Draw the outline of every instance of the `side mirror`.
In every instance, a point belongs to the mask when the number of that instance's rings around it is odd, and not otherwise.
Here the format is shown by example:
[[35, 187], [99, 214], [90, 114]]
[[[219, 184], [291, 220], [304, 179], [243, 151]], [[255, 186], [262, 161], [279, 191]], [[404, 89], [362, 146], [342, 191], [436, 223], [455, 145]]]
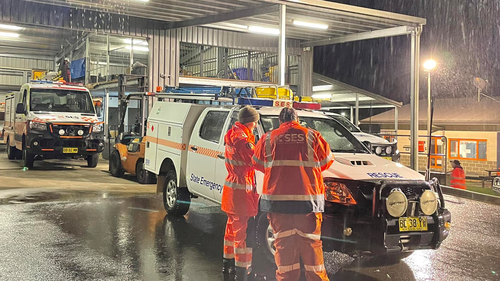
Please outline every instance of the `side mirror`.
[[25, 112], [24, 105], [22, 103], [18, 103], [16, 109], [16, 114], [24, 114]]
[[370, 152], [371, 154], [372, 152], [372, 146], [370, 142], [368, 141], [363, 141], [362, 143], [367, 147]]

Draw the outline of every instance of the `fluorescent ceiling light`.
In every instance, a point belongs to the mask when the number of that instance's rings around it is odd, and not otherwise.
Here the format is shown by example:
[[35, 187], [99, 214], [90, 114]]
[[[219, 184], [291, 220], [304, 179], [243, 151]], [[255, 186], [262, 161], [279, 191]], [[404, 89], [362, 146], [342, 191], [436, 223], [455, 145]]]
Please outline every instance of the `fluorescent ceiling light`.
[[227, 26], [227, 27], [231, 27], [239, 29], [248, 29], [248, 26], [244, 25], [229, 23], [220, 23], [220, 25]]
[[[148, 47], [138, 46], [134, 46], [133, 49], [133, 51], [148, 52], [149, 52], [149, 48]], [[133, 48], [129, 45], [125, 47], [127, 48], [126, 49], [130, 50]]]
[[325, 30], [328, 29], [328, 25], [325, 24], [308, 22], [297, 20], [293, 20], [293, 24], [297, 26], [311, 28], [317, 29], [321, 29]]
[[330, 94], [314, 94], [313, 93], [312, 98], [319, 99], [331, 99], [332, 95]]
[[24, 29], [23, 27], [16, 26], [12, 25], [0, 24], [0, 29], [7, 30], [18, 31]]
[[258, 26], [249, 26], [248, 30], [251, 32], [262, 34], [273, 35], [279, 35], [280, 33], [279, 29], [275, 28], [270, 28]]
[[333, 85], [320, 85], [318, 86], [313, 86], [313, 92], [324, 91], [334, 90], [333, 89]]
[[[148, 45], [147, 41], [142, 40], [138, 39], [134, 39], [133, 41], [135, 46], [136, 45], [148, 46]], [[131, 39], [129, 38], [125, 38], [127, 39], [123, 39], [123, 42], [127, 44], [131, 44]]]
[[0, 32], [0, 37], [18, 38], [20, 35], [18, 33], [4, 32]]

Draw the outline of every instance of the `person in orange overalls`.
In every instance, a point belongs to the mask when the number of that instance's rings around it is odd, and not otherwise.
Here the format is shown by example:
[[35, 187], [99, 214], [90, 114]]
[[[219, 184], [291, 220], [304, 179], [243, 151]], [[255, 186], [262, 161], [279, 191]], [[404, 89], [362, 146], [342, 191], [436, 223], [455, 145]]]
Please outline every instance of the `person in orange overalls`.
[[226, 228], [224, 240], [223, 272], [224, 276], [224, 280], [231, 280], [234, 273], [238, 281], [246, 280], [250, 280], [253, 275], [251, 271], [253, 235], [247, 235], [247, 233], [253, 233], [255, 222], [254, 218], [257, 214], [258, 210], [258, 202], [259, 196], [255, 191], [255, 171], [252, 162], [252, 157], [254, 153], [254, 148], [255, 138], [252, 132], [256, 126], [259, 119], [259, 113], [254, 109], [248, 106], [243, 108], [239, 111], [238, 120], [225, 136], [225, 156], [226, 166], [228, 173], [223, 189], [222, 198], [222, 210], [227, 213], [228, 218]]
[[322, 172], [330, 167], [333, 162], [333, 157], [328, 144], [319, 132], [304, 127], [299, 124], [296, 111], [292, 108], [284, 108], [279, 115], [280, 127], [264, 135], [256, 146], [253, 162], [256, 168], [264, 173], [263, 191], [260, 200], [260, 210], [268, 213], [268, 219], [274, 232], [276, 252], [275, 259], [277, 266], [276, 279], [289, 281], [300, 280], [300, 260], [302, 260], [307, 280], [329, 280], [325, 269], [321, 238], [321, 226], [325, 203], [325, 190], [323, 181]]
[[457, 188], [460, 189], [466, 189], [466, 180], [465, 173], [462, 167], [461, 168], [461, 163], [457, 160], [452, 160], [454, 161], [450, 161], [450, 162], [452, 166], [453, 170], [451, 173], [451, 187]]

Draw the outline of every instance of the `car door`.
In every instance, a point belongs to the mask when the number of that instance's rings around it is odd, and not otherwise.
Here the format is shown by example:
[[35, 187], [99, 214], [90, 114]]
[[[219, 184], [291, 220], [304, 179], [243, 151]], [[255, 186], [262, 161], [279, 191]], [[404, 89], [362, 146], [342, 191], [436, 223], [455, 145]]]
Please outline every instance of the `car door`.
[[[215, 175], [216, 181], [223, 184], [227, 176], [227, 170], [225, 164], [225, 143], [223, 139], [218, 148], [219, 157], [217, 158], [215, 168]], [[226, 123], [223, 132], [224, 137], [228, 130], [235, 124], [238, 119], [238, 111], [232, 111], [230, 117]], [[214, 199], [218, 202], [222, 202], [222, 190], [219, 192], [214, 192]]]
[[[29, 89], [25, 88], [21, 91], [21, 94], [14, 106], [15, 114], [15, 131], [14, 136], [16, 143], [17, 149], [21, 150], [23, 149], [22, 144], [22, 140], [23, 136], [27, 129], [26, 124], [27, 117], [26, 116], [28, 108], [27, 104], [28, 104], [29, 99], [28, 90]], [[20, 103], [24, 105], [24, 113], [17, 113], [17, 104]]]
[[[218, 157], [216, 164], [216, 169], [215, 173], [216, 181], [219, 182], [224, 183], [227, 175], [227, 170], [225, 164], [225, 157]], [[226, 125], [224, 129], [224, 135], [229, 131], [238, 120], [238, 111], [234, 109], [231, 113], [230, 119], [229, 117], [227, 123], [226, 121]], [[224, 140], [220, 145], [218, 150], [220, 156], [225, 156], [225, 145]], [[220, 193], [214, 192], [215, 199], [220, 203], [222, 199], [222, 191]], [[257, 171], [256, 175], [258, 183], [263, 181], [263, 173]], [[260, 133], [259, 133], [258, 127], [254, 130], [254, 134], [256, 139], [256, 143], [258, 142]]]
[[200, 118], [194, 128], [188, 148], [187, 180], [190, 191], [197, 194], [213, 200], [215, 199], [214, 194], [221, 192], [224, 181], [218, 181], [215, 176], [216, 164], [219, 158], [223, 160], [223, 155], [220, 154], [219, 149], [224, 137], [223, 130], [231, 109], [219, 108], [207, 108], [200, 116]]

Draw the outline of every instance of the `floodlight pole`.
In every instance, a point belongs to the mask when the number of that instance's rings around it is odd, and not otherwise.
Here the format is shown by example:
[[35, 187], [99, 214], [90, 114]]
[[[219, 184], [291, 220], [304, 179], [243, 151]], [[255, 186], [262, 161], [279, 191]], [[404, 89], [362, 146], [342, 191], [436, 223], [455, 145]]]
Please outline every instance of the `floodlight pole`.
[[[431, 123], [431, 71], [429, 70], [427, 74], [428, 74], [427, 78], [428, 90], [428, 95], [427, 114], [427, 136], [431, 136], [432, 132]], [[428, 149], [430, 149], [430, 142], [428, 145]]]
[[411, 77], [410, 84], [411, 106], [410, 139], [410, 166], [413, 170], [418, 171], [418, 162], [419, 158], [418, 143], [419, 119], [419, 81], [420, 59], [420, 37], [422, 30], [422, 25], [411, 32]]
[[278, 62], [279, 74], [278, 79], [278, 83], [280, 86], [284, 86], [286, 81], [285, 80], [286, 57], [286, 5], [281, 4], [279, 8], [280, 13], [279, 22], [279, 32], [280, 30], [279, 39]]

